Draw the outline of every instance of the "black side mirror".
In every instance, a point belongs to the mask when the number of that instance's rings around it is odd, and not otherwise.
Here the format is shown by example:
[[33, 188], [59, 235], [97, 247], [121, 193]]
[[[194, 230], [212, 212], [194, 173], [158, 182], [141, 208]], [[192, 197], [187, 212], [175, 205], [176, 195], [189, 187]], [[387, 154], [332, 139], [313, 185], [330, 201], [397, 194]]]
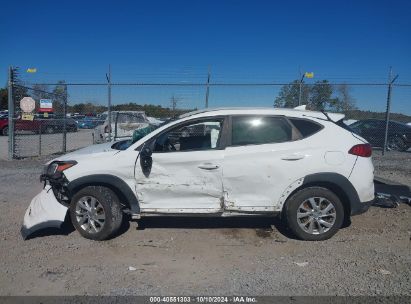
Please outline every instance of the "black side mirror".
[[148, 177], [151, 171], [152, 165], [152, 159], [151, 154], [152, 156], [152, 151], [148, 145], [145, 145], [140, 152], [140, 164], [143, 174], [147, 177]]
[[144, 146], [140, 153], [141, 156], [146, 157], [151, 157], [152, 153], [152, 151], [149, 146]]

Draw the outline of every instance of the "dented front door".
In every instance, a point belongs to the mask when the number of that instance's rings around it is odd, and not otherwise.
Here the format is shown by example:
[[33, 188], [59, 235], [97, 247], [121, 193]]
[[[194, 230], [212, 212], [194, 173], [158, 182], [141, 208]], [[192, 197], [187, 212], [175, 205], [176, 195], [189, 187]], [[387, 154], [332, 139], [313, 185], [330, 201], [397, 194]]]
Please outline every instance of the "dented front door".
[[220, 141], [224, 118], [203, 118], [182, 123], [159, 135], [155, 140], [152, 156], [152, 162], [150, 170], [144, 170], [139, 167], [136, 171], [136, 191], [142, 212], [185, 213], [214, 213], [222, 211], [223, 199], [222, 166], [223, 152]]
[[137, 170], [137, 177], [136, 190], [142, 212], [190, 213], [196, 213], [200, 212], [209, 213], [221, 211], [222, 197], [223, 193], [222, 184], [222, 165], [223, 151], [219, 150], [211, 151], [176, 152], [162, 153], [152, 153], [152, 166], [150, 174], [146, 177], [141, 170]]

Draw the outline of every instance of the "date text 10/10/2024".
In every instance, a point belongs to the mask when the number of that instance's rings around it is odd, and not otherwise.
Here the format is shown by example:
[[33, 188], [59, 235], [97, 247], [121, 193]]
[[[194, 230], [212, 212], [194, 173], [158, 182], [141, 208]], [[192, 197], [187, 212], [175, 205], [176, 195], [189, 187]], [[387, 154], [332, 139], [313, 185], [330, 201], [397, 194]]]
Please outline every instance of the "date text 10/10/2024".
[[159, 297], [150, 297], [149, 299], [150, 303], [208, 303], [258, 303], [257, 299], [255, 297], [241, 296], [233, 296], [229, 297], [223, 296], [197, 296], [193, 297], [187, 296], [161, 296]]

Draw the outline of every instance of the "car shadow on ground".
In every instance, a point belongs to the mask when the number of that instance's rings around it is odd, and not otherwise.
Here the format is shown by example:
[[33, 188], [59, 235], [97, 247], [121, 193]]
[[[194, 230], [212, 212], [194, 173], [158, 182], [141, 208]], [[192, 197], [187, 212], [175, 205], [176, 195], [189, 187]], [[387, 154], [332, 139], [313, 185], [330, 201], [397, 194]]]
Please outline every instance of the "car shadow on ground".
[[26, 240], [28, 240], [41, 237], [57, 235], [68, 235], [74, 231], [76, 231], [74, 227], [71, 223], [69, 215], [67, 213], [65, 220], [62, 224], [60, 228], [48, 227], [50, 228], [44, 228], [34, 232], [27, 237]]
[[[293, 239], [297, 239], [286, 227], [279, 217], [252, 216], [230, 217], [214, 217], [182, 216], [173, 217], [173, 216], [155, 216], [151, 217], [145, 217], [139, 220], [137, 230], [154, 229], [249, 229], [254, 230], [257, 237], [266, 238], [273, 237], [278, 231], [284, 238]], [[68, 214], [65, 221], [60, 228], [45, 228], [35, 232], [28, 236], [26, 240], [43, 237], [58, 235], [69, 235], [75, 231]], [[130, 218], [126, 216], [118, 232], [109, 239], [111, 239], [119, 236], [127, 232], [130, 228]], [[344, 224], [342, 228], [346, 228], [350, 226], [350, 222]]]
[[170, 216], [160, 217], [155, 216], [151, 217], [144, 217], [138, 221], [138, 230], [151, 229], [252, 229], [256, 231], [257, 236], [262, 237], [269, 237], [271, 233], [274, 229], [281, 233], [285, 237], [294, 239], [294, 237], [286, 228], [284, 224], [279, 217], [251, 216], [229, 217], [196, 217], [182, 216], [174, 217]]
[[[258, 237], [266, 238], [271, 236], [274, 229], [287, 238], [295, 239], [294, 237], [286, 228], [279, 218], [275, 217], [246, 216], [236, 217], [212, 217], [180, 216], [176, 217], [168, 216], [162, 217], [155, 216], [151, 217], [145, 217], [139, 220], [137, 230], [154, 229], [253, 229]], [[26, 240], [50, 236], [63, 235], [68, 235], [74, 232], [75, 229], [71, 222], [69, 215], [67, 215], [65, 220], [60, 228], [44, 228], [29, 235]], [[127, 232], [130, 228], [130, 219], [126, 216], [119, 230], [112, 238], [119, 236]]]

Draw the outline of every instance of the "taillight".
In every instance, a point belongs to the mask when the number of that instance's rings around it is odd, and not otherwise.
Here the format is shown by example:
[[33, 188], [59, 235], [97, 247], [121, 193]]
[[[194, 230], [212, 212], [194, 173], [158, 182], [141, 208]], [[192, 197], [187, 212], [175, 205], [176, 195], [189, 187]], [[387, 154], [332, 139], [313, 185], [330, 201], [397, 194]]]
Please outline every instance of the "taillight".
[[350, 154], [351, 154], [363, 157], [370, 157], [372, 154], [372, 148], [370, 144], [359, 144], [354, 146], [347, 152]]

